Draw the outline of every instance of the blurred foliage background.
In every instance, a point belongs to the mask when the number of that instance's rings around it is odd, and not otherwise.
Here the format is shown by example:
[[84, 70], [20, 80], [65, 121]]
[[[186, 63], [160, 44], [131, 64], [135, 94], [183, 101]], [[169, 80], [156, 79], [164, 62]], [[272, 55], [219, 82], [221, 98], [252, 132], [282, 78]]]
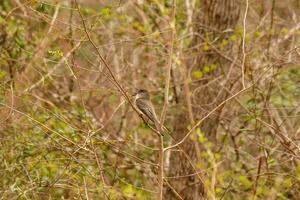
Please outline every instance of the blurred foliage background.
[[[166, 135], [163, 142], [166, 147], [179, 141], [202, 117], [226, 100], [220, 109], [196, 128], [189, 137], [195, 149], [190, 150], [185, 146], [165, 153], [165, 189], [164, 194], [166, 199], [201, 199], [195, 195], [190, 198], [185, 189], [191, 185], [203, 187], [206, 199], [298, 199], [300, 192], [300, 115], [300, 49], [300, 0], [251, 0], [247, 1], [223, 0], [232, 4], [218, 15], [203, 15], [203, 6], [209, 13], [216, 0], [177, 0], [174, 7], [172, 0], [80, 0], [76, 1], [70, 0], [1, 0], [0, 6], [0, 199], [156, 199], [158, 190], [157, 175], [158, 139], [133, 110], [116, 85], [91, 42], [91, 39], [107, 62], [118, 81], [130, 95], [140, 88], [148, 89], [158, 114], [162, 111], [169, 58], [172, 62], [170, 90], [165, 125], [173, 136]], [[172, 174], [172, 169], [182, 170], [189, 163], [176, 160], [179, 151], [186, 151], [194, 164], [193, 172], [183, 170], [182, 174]], [[237, 6], [236, 23], [225, 24], [230, 10]], [[213, 27], [216, 19], [225, 26]], [[172, 42], [174, 46], [171, 56], [169, 51]], [[171, 17], [172, 11], [176, 11], [175, 20]], [[206, 25], [201, 22], [204, 18], [208, 20]], [[187, 112], [193, 116], [188, 121]], [[80, 8], [81, 17], [76, 6]]]

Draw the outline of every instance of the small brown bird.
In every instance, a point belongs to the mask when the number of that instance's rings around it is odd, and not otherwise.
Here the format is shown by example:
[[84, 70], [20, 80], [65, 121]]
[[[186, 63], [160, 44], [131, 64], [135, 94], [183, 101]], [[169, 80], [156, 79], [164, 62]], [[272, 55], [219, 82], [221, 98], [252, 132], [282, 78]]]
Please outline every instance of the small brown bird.
[[144, 116], [152, 122], [153, 122], [155, 126], [157, 131], [159, 131], [159, 132], [162, 136], [163, 134], [161, 130], [161, 126], [156, 114], [154, 107], [150, 100], [150, 96], [148, 91], [144, 89], [140, 89], [135, 95], [135, 102], [134, 100], [135, 105], [142, 115]]

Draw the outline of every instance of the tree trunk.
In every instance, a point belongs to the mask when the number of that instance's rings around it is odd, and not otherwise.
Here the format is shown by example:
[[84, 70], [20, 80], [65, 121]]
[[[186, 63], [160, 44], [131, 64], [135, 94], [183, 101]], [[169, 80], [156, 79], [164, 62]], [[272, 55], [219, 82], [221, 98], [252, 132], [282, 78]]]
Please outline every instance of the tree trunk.
[[[230, 91], [231, 89], [237, 81], [236, 77], [240, 76], [240, 69], [236, 69], [230, 70], [230, 67], [236, 67], [234, 64], [235, 60], [234, 55], [238, 55], [238, 52], [234, 52], [232, 41], [230, 40], [229, 35], [232, 35], [239, 17], [239, 13], [240, 7], [239, 0], [203, 0], [201, 12], [198, 16], [199, 25], [196, 29], [197, 34], [194, 40], [195, 44], [203, 44], [205, 45], [200, 47], [195, 68], [202, 71], [204, 75], [204, 80], [200, 82], [201, 84], [196, 86], [197, 90], [194, 93], [194, 97], [196, 104], [196, 108], [193, 109], [198, 119], [200, 119], [223, 101], [224, 101], [229, 94], [226, 89]], [[201, 125], [201, 130], [211, 139], [215, 139], [217, 130], [221, 115], [222, 109], [220, 109]]]
[[[232, 88], [233, 86], [233, 75], [229, 75], [229, 68], [233, 65], [231, 59], [226, 59], [227, 55], [233, 55], [233, 51], [230, 42], [220, 48], [219, 44], [226, 43], [228, 34], [231, 28], [233, 30], [238, 20], [240, 7], [239, 0], [202, 0], [200, 9], [194, 21], [196, 35], [193, 41], [193, 46], [200, 46], [197, 51], [198, 56], [194, 65], [189, 64], [190, 68], [187, 69], [187, 79], [194, 78], [189, 76], [195, 70], [200, 71], [203, 75], [203, 79], [198, 80], [196, 84], [185, 85], [184, 93], [180, 99], [186, 99], [186, 102], [179, 102], [179, 107], [183, 108], [181, 114], [178, 115], [175, 124], [174, 137], [177, 142], [187, 133], [187, 126], [194, 123], [194, 119], [200, 119], [225, 99], [228, 94], [225, 89], [220, 89], [220, 83], [214, 80], [218, 77], [221, 82], [225, 81], [224, 87]], [[199, 145], [196, 138], [186, 140], [180, 147], [182, 151], [172, 151], [170, 157], [170, 162], [168, 174], [168, 182], [173, 188], [166, 191], [166, 200], [180, 199], [177, 195], [186, 200], [197, 200], [206, 198], [203, 182], [200, 180], [199, 173], [195, 173], [195, 166], [200, 162], [199, 157]], [[201, 131], [205, 133], [210, 139], [215, 140], [217, 130], [221, 114], [219, 110], [208, 118], [200, 127]], [[238, 77], [235, 72], [234, 77]], [[193, 91], [190, 94], [189, 90]], [[178, 193], [176, 196], [175, 191]]]

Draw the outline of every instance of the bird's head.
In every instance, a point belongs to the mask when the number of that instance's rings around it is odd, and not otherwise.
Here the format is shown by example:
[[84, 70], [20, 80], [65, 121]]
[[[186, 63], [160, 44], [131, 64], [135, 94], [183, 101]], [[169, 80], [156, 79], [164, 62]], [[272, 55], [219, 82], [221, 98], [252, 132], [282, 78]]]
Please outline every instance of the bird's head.
[[147, 90], [143, 89], [139, 89], [136, 93], [135, 95], [138, 100], [138, 98], [149, 99], [150, 97], [149, 92]]

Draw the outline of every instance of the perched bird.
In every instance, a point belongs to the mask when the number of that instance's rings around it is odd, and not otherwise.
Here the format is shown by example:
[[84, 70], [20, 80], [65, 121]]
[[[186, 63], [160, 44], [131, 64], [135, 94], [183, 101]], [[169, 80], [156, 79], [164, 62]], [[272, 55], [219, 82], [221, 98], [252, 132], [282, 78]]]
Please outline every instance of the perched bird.
[[148, 91], [144, 89], [140, 89], [135, 95], [135, 98], [134, 103], [137, 108], [143, 116], [144, 116], [152, 122], [153, 122], [155, 126], [157, 131], [159, 131], [159, 132], [162, 136], [163, 134], [161, 130], [161, 126], [156, 114], [154, 107], [150, 100], [150, 96]]

